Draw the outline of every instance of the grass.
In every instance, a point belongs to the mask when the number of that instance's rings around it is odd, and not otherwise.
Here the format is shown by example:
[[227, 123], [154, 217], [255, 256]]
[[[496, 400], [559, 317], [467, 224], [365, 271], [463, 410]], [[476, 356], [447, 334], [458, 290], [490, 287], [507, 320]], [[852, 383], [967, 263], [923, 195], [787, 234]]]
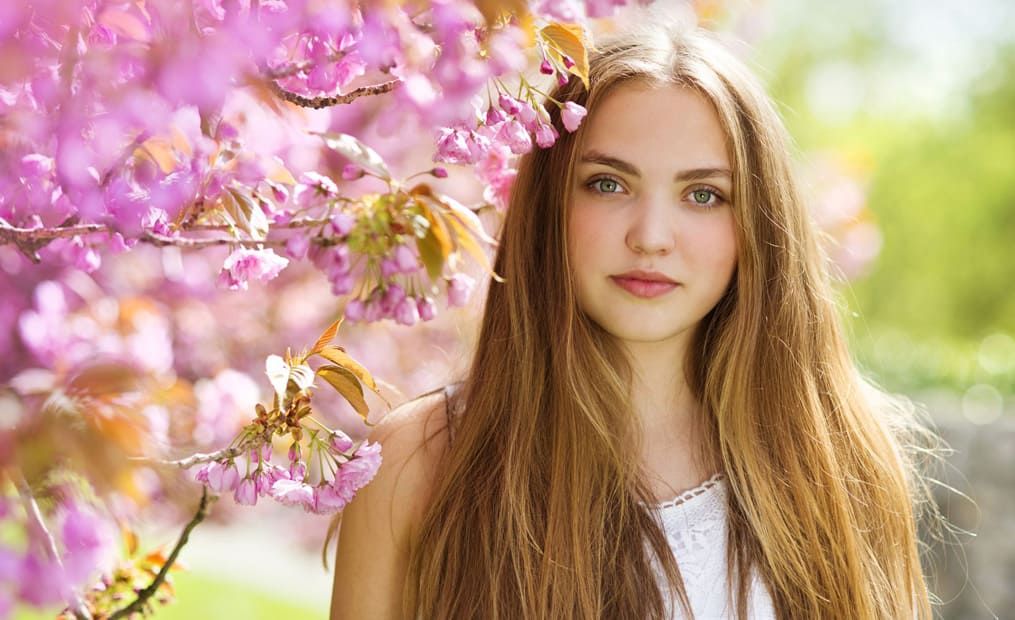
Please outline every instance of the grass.
[[[190, 572], [180, 572], [173, 575], [177, 596], [175, 601], [163, 607], [158, 607], [153, 617], [159, 620], [195, 620], [229, 618], [243, 618], [247, 620], [276, 620], [280, 618], [325, 618], [328, 612], [328, 600], [314, 600], [300, 601], [298, 592], [269, 592], [248, 587], [205, 574]], [[47, 613], [20, 610], [13, 615], [15, 620], [52, 620], [60, 610], [54, 610]]]

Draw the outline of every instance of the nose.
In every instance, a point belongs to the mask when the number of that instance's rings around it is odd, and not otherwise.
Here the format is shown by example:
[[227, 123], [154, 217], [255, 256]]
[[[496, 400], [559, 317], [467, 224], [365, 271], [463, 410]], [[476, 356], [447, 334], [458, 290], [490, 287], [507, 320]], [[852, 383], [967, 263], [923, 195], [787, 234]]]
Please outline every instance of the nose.
[[628, 248], [636, 254], [659, 255], [665, 255], [671, 252], [675, 245], [673, 214], [673, 207], [669, 203], [668, 198], [646, 196], [632, 207], [625, 237], [625, 242]]

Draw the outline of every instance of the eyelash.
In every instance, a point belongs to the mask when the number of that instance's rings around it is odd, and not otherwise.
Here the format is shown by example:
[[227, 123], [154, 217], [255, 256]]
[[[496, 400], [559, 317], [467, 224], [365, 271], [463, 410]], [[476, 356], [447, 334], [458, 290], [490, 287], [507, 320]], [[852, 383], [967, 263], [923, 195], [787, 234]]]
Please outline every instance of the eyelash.
[[[696, 206], [704, 208], [715, 208], [725, 200], [720, 191], [714, 187], [707, 185], [700, 185], [690, 189], [685, 196], [686, 197], [698, 192], [706, 192], [710, 194], [714, 200], [706, 203], [699, 203], [692, 199], [691, 202]], [[616, 184], [619, 190], [623, 188], [621, 181], [614, 177], [607, 175], [593, 177], [586, 184], [586, 188], [598, 195], [605, 195], [623, 193], [618, 191], [611, 192], [603, 191], [597, 188], [597, 184], [603, 181], [610, 181]]]

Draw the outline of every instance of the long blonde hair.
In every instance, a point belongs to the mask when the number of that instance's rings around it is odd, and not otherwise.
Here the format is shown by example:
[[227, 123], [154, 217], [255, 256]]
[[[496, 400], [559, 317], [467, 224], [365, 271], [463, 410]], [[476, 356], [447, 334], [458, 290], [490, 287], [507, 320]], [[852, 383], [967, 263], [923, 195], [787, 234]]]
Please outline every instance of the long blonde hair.
[[[714, 105], [725, 132], [734, 175], [732, 202], [737, 224], [738, 267], [727, 293], [700, 324], [688, 353], [687, 380], [700, 401], [707, 456], [728, 482], [730, 592], [740, 618], [746, 617], [749, 571], [753, 567], [768, 585], [779, 618], [931, 618], [929, 598], [919, 560], [915, 511], [925, 489], [913, 467], [910, 431], [917, 429], [905, 410], [861, 379], [847, 350], [828, 280], [825, 258], [795, 185], [785, 129], [767, 97], [744, 66], [704, 31], [659, 24], [603, 43], [591, 57], [591, 89], [585, 90], [577, 79], [553, 91], [552, 98], [584, 104], [593, 115], [598, 101], [626, 83], [693, 88]], [[406, 617], [516, 619], [663, 618], [667, 608], [666, 584], [690, 613], [678, 567], [651, 507], [655, 501], [634, 457], [640, 437], [630, 403], [631, 370], [615, 341], [577, 308], [567, 249], [568, 202], [583, 132], [565, 133], [555, 104], [546, 106], [561, 137], [552, 148], [536, 150], [521, 159], [494, 266], [505, 282], [490, 285], [473, 364], [458, 395], [464, 413], [449, 420], [455, 434], [411, 552], [404, 599]]]

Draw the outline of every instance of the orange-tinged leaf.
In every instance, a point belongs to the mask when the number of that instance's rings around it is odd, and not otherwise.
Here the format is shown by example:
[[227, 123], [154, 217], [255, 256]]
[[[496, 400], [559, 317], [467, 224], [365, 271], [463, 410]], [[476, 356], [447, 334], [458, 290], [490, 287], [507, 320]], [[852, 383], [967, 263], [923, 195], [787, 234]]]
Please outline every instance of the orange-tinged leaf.
[[289, 185], [295, 185], [297, 182], [292, 174], [283, 163], [280, 158], [276, 157], [274, 159], [275, 166], [268, 172], [266, 178], [269, 180], [278, 183]]
[[358, 414], [366, 421], [369, 409], [364, 398], [361, 383], [351, 372], [339, 366], [327, 365], [318, 369], [317, 374], [330, 384], [336, 391], [350, 403]]
[[339, 318], [322, 334], [308, 354], [308, 357], [319, 353], [333, 341], [344, 318]]
[[475, 0], [475, 4], [482, 14], [488, 26], [495, 26], [503, 19], [515, 15], [520, 17], [528, 15], [528, 8], [526, 0]]
[[448, 210], [450, 215], [458, 218], [479, 240], [492, 246], [496, 246], [496, 240], [487, 234], [478, 215], [470, 209], [448, 196], [436, 194], [433, 198]]
[[349, 355], [343, 350], [337, 347], [326, 347], [319, 352], [320, 356], [337, 365], [351, 372], [360, 381], [373, 391], [379, 394], [376, 382], [370, 372], [363, 366]]
[[138, 538], [135, 532], [124, 524], [121, 528], [123, 538], [128, 557], [133, 557], [138, 548]]
[[547, 43], [551, 51], [559, 54], [568, 56], [575, 64], [568, 71], [582, 79], [586, 89], [590, 88], [589, 79], [588, 45], [583, 28], [576, 24], [567, 24], [551, 23], [540, 30], [540, 34]]
[[167, 141], [157, 138], [151, 138], [142, 143], [135, 152], [136, 155], [146, 155], [157, 165], [164, 174], [170, 174], [176, 167], [176, 161], [172, 146]]
[[146, 42], [150, 41], [150, 34], [147, 26], [140, 18], [127, 11], [111, 8], [103, 11], [97, 19], [97, 22], [109, 28], [118, 34], [139, 41]]
[[494, 272], [493, 268], [486, 253], [476, 240], [467, 226], [453, 214], [449, 214], [447, 219], [456, 234], [456, 240], [459, 246], [471, 254], [496, 281], [503, 282], [503, 278]]

